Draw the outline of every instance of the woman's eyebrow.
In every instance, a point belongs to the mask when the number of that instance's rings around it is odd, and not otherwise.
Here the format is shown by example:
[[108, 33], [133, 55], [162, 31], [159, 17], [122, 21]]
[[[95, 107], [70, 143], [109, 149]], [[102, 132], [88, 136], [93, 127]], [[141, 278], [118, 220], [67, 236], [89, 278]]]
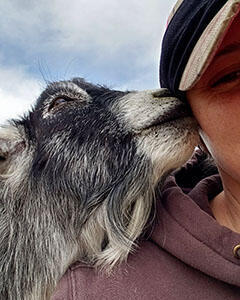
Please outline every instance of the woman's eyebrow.
[[218, 52], [217, 53], [215, 57], [217, 58], [221, 56], [223, 56], [229, 54], [238, 50], [239, 52], [240, 48], [240, 41], [235, 41], [237, 42], [234, 42], [225, 46], [223, 49]]

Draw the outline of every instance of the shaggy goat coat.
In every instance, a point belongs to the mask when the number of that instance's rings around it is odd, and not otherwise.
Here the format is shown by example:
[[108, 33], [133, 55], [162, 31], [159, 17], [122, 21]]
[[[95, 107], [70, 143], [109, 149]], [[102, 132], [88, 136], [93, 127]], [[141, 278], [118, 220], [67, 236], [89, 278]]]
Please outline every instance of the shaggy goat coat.
[[70, 81], [56, 82], [49, 85], [40, 96], [32, 110], [19, 120], [13, 120], [5, 126], [0, 127], [0, 300], [49, 300], [58, 282], [70, 265], [78, 261], [109, 273], [113, 267], [125, 261], [134, 248], [138, 240], [150, 225], [155, 211], [155, 189], [167, 174], [188, 160], [199, 140], [197, 123], [186, 104], [174, 97], [166, 90], [122, 92], [90, 84], [79, 78]]
[[90, 300], [99, 299], [110, 300], [114, 299], [135, 300], [148, 300], [152, 299], [167, 300], [184, 300], [188, 299], [209, 300], [240, 300], [240, 260], [234, 256], [233, 249], [240, 241], [240, 235], [218, 224], [212, 214], [208, 202], [222, 190], [221, 180], [218, 174], [212, 175], [200, 181], [202, 174], [202, 155], [197, 153], [195, 158], [173, 176], [169, 176], [164, 184], [162, 196], [158, 199], [157, 222], [150, 237], [140, 243], [138, 250], [134, 254], [129, 256], [127, 264], [123, 264], [113, 275], [108, 277], [97, 273], [92, 269], [78, 263], [70, 267], [60, 282], [52, 300]]

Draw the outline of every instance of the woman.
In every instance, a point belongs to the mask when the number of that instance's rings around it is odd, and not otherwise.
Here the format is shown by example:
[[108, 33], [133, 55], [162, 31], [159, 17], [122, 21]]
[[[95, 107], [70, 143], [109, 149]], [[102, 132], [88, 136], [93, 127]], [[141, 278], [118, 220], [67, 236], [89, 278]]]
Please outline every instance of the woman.
[[184, 100], [189, 102], [193, 112], [201, 127], [200, 133], [206, 149], [212, 156], [220, 173], [206, 177], [202, 168], [205, 156], [198, 152], [193, 159], [175, 174], [168, 177], [164, 185], [161, 201], [158, 201], [158, 212], [160, 221], [155, 227], [150, 239], [142, 243], [138, 252], [130, 256], [127, 264], [119, 268], [118, 272], [108, 278], [80, 265], [72, 266], [60, 283], [54, 299], [193, 299], [240, 299], [240, 132], [240, 29], [240, 0], [200, 0], [180, 0], [176, 5], [169, 19], [169, 23], [163, 42], [160, 70], [161, 86], [169, 89]]

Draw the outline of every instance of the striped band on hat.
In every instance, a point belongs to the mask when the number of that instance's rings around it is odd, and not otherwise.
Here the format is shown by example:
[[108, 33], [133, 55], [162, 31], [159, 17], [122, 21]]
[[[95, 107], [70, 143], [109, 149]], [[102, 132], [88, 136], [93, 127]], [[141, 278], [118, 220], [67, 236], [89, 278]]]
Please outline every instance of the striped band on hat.
[[169, 18], [167, 28], [163, 39], [160, 66], [160, 81], [161, 87], [167, 88], [178, 96], [184, 95], [184, 91], [188, 90], [195, 85], [207, 67], [214, 56], [234, 18], [238, 14], [240, 7], [240, 0], [179, 0], [176, 4]]

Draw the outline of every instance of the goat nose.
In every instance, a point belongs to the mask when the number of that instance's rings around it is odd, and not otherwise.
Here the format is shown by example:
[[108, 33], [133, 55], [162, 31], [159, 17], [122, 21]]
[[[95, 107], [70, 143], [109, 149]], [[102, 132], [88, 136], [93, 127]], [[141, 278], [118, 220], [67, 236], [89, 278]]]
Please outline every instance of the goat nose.
[[171, 97], [171, 95], [169, 91], [170, 90], [164, 89], [158, 89], [160, 90], [156, 90], [152, 92], [152, 96], [155, 98], [158, 98]]

